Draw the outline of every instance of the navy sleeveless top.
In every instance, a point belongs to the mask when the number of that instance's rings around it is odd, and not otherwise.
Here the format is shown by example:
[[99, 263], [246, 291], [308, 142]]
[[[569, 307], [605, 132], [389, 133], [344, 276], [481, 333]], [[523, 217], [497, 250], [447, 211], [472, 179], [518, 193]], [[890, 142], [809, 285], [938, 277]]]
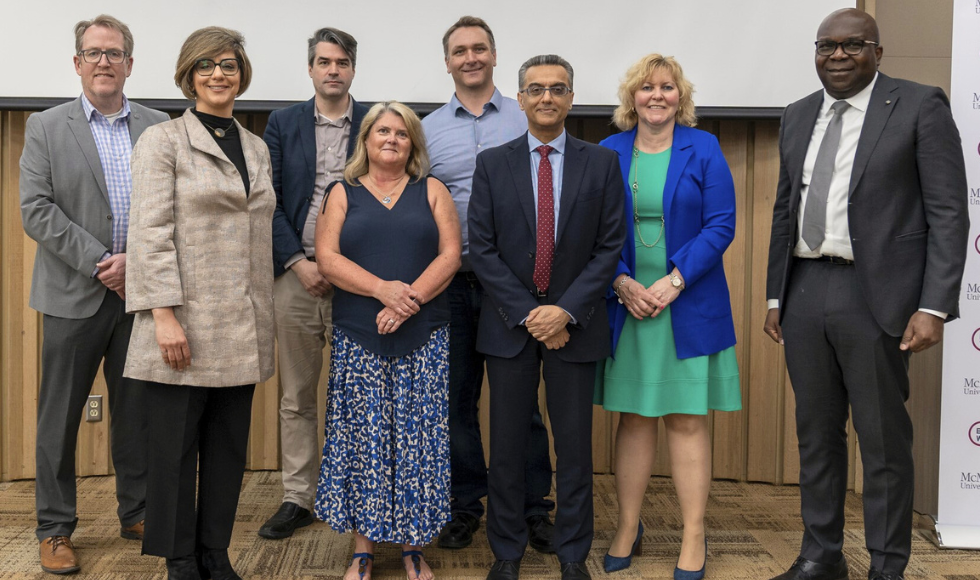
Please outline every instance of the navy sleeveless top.
[[[341, 180], [347, 196], [348, 207], [345, 221], [340, 234], [340, 254], [383, 280], [396, 280], [412, 284], [438, 255], [439, 232], [427, 198], [427, 177], [417, 182], [409, 182], [392, 208], [383, 205], [362, 185], [352, 186]], [[394, 333], [379, 335], [375, 318], [385, 305], [371, 296], [362, 296], [336, 288], [332, 303], [334, 324], [364, 348], [381, 356], [404, 356], [426, 343], [434, 330], [449, 323], [448, 299], [445, 292], [431, 298]]]

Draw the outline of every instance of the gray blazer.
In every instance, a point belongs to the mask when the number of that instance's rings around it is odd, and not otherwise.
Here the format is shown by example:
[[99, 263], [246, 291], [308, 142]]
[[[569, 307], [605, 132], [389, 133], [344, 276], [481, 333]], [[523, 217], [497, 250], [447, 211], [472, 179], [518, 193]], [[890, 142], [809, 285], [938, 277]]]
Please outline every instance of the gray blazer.
[[[246, 197], [241, 176], [197, 117], [188, 110], [182, 117], [147, 130], [133, 151], [133, 189], [127, 267], [127, 311], [136, 313], [126, 361], [124, 376], [163, 383], [209, 387], [236, 386], [261, 382], [273, 376], [274, 359], [272, 218], [276, 203], [268, 148], [262, 140], [238, 125], [250, 184], [250, 194]], [[172, 307], [185, 332], [191, 355], [191, 366], [180, 373], [172, 369], [161, 359], [151, 308]]]
[[[889, 335], [900, 336], [917, 308], [925, 308], [947, 313], [950, 321], [959, 315], [958, 301], [969, 236], [968, 192], [960, 138], [944, 93], [939, 89], [879, 74], [870, 101], [855, 156], [849, 190], [848, 221], [857, 275], [876, 321]], [[797, 241], [797, 219], [800, 203], [804, 160], [824, 95], [821, 90], [785, 108], [780, 133], [780, 171], [774, 211], [768, 264], [767, 297], [784, 303], [793, 263], [792, 250]]]
[[[96, 264], [112, 245], [111, 224], [112, 216], [105, 179], [97, 147], [79, 98], [72, 101], [29, 116], [26, 125], [25, 144], [20, 162], [20, 190], [22, 221], [25, 232], [38, 243], [29, 302], [31, 308], [48, 315], [76, 319], [87, 318], [95, 314], [102, 302], [107, 289], [93, 274]], [[131, 112], [129, 124], [131, 138], [134, 144], [146, 128], [170, 118], [164, 113], [130, 102]]]

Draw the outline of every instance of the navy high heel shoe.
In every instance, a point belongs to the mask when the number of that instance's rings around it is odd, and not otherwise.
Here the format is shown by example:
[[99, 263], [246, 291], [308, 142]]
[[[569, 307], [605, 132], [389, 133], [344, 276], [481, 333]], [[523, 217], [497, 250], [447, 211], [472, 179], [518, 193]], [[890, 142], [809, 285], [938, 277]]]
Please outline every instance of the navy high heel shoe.
[[402, 558], [410, 557], [414, 568], [415, 574], [415, 579], [419, 578], [421, 571], [421, 559], [423, 555], [422, 551], [418, 550], [411, 550], [409, 551], [402, 551]]
[[674, 576], [673, 574], [674, 580], [702, 580], [705, 576], [707, 553], [707, 540], [705, 536], [705, 560], [700, 570], [694, 571], [683, 570], [675, 565]]
[[367, 572], [367, 566], [374, 561], [374, 555], [370, 553], [354, 553], [352, 557], [352, 565], [355, 560], [358, 560], [358, 571], [359, 579], [362, 580]]
[[644, 528], [641, 520], [638, 526], [637, 536], [632, 546], [629, 556], [623, 557], [616, 557], [612, 556], [607, 552], [604, 557], [603, 565], [605, 572], [609, 573], [625, 569], [629, 567], [633, 556], [640, 556], [642, 552], [642, 539]]

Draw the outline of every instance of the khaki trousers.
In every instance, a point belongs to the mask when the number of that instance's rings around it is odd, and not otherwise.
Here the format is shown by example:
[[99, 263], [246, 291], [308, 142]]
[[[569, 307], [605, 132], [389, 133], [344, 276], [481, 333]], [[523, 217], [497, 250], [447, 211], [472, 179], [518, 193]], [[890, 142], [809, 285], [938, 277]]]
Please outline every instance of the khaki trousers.
[[279, 370], [282, 393], [280, 412], [282, 473], [285, 501], [292, 502], [306, 509], [312, 509], [322, 454], [322, 450], [318, 442], [318, 434], [324, 430], [318, 419], [318, 409], [326, 403], [317, 399], [318, 385], [326, 356], [326, 371], [329, 372], [329, 351], [328, 342], [332, 332], [332, 305], [333, 289], [320, 298], [313, 298], [305, 289], [294, 272], [288, 270], [274, 282], [274, 297]]

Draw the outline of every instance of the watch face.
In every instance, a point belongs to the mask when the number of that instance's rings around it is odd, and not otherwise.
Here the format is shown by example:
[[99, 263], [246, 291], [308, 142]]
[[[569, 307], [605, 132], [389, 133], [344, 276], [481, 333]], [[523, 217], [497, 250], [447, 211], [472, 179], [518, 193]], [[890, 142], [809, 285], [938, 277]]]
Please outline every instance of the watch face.
[[681, 285], [681, 279], [675, 276], [670, 276], [671, 284], [675, 287], [680, 287]]

